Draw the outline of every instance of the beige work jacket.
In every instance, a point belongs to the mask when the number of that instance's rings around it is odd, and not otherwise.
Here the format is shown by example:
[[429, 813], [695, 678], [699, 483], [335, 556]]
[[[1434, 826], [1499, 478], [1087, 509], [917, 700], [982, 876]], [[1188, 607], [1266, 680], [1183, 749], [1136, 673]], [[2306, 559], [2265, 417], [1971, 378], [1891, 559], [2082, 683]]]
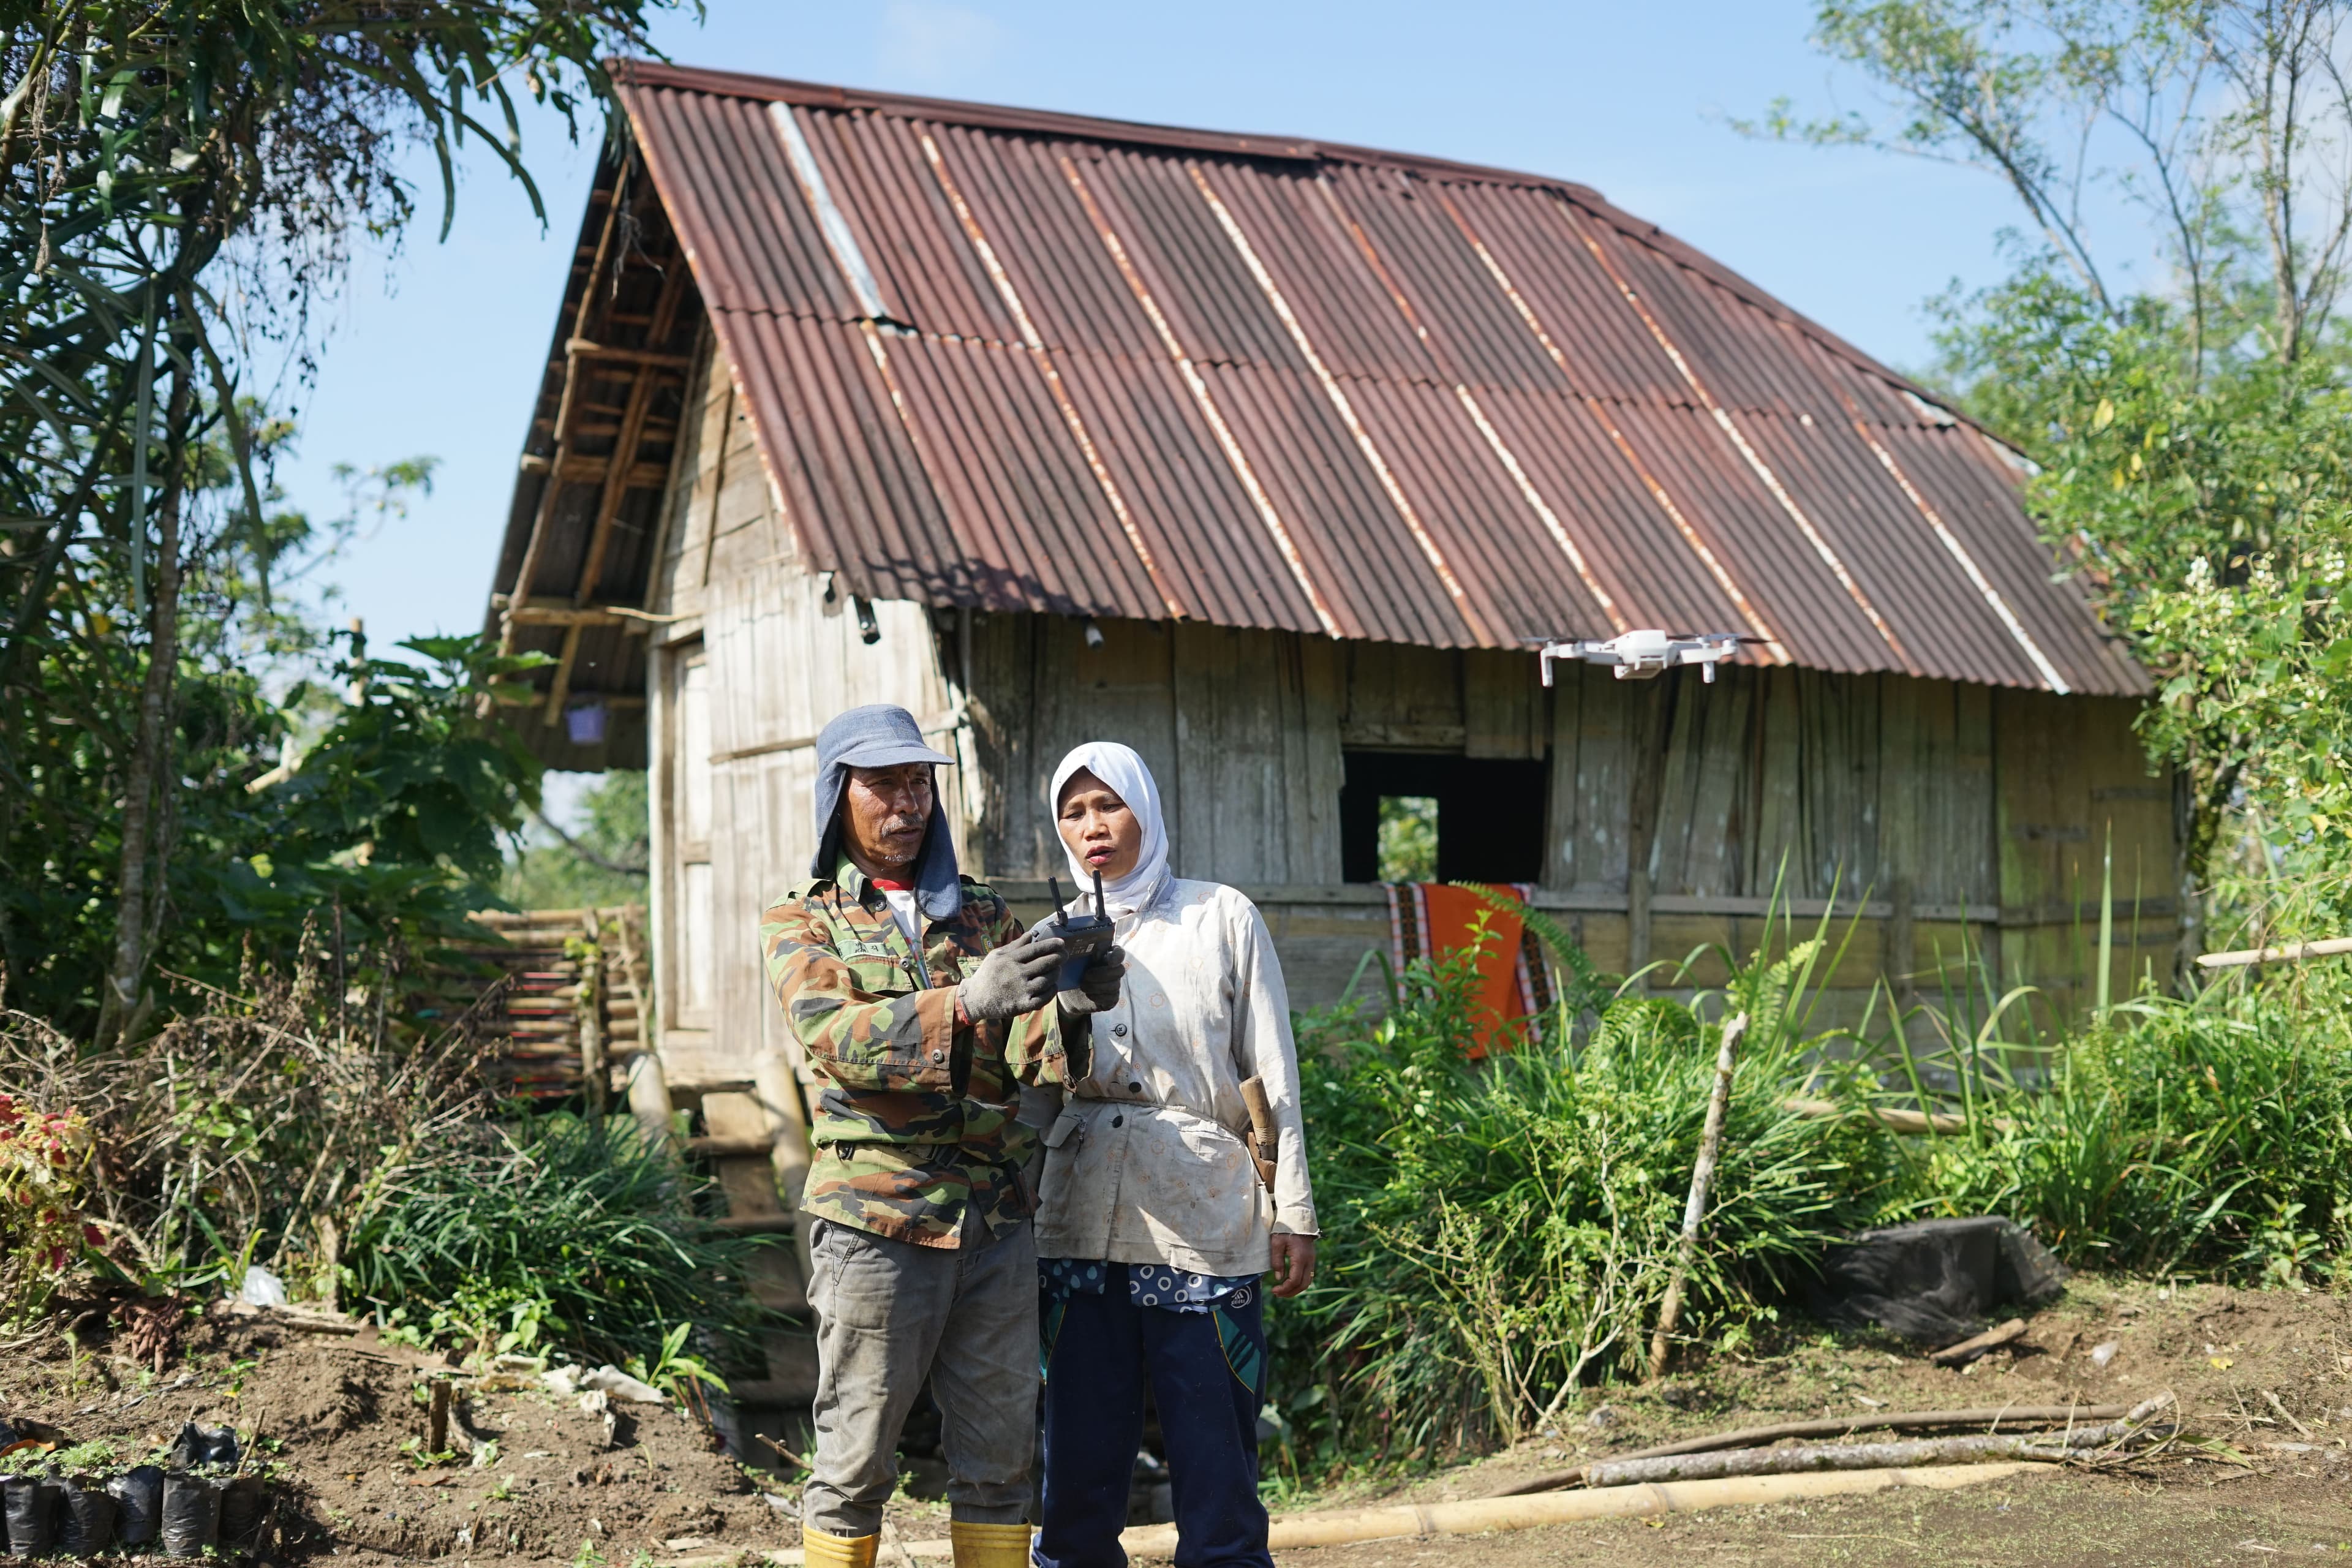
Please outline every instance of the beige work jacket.
[[[1039, 1256], [1167, 1265], [1229, 1278], [1257, 1274], [1270, 1268], [1270, 1234], [1318, 1235], [1307, 1163], [1296, 1053], [1284, 981], [1267, 928], [1253, 903], [1232, 887], [1171, 878], [1146, 908], [1135, 912], [1111, 907], [1128, 967], [1119, 1004], [1092, 1019], [1092, 1059], [1047, 1134], [1035, 1234]], [[1276, 1189], [1267, 1194], [1246, 1153], [1248, 1118], [1239, 1085], [1252, 1075], [1262, 1079], [1278, 1127]]]

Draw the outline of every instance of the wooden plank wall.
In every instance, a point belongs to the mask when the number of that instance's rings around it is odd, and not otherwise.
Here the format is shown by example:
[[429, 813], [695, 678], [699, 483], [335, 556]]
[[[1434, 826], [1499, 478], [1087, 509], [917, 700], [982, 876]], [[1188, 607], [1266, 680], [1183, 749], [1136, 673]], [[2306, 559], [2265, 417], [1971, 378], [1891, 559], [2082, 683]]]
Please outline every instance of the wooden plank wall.
[[[674, 1089], [749, 1084], [755, 1051], [785, 1046], [756, 951], [759, 915], [780, 891], [806, 876], [815, 840], [811, 808], [816, 733], [840, 710], [868, 702], [895, 702], [910, 710], [943, 751], [958, 746], [957, 711], [931, 612], [904, 601], [873, 605], [880, 638], [866, 645], [846, 594], [833, 595], [798, 562], [796, 540], [779, 514], [721, 356], [711, 354], [673, 486], [656, 612], [675, 617], [656, 640], [648, 704], [654, 748], [653, 789], [657, 991], [664, 999], [679, 997], [682, 964], [707, 963], [713, 998], [708, 1027], [683, 1027], [674, 1013], [665, 1017], [661, 1051]], [[700, 920], [684, 920], [671, 836], [686, 769], [707, 767], [710, 792], [710, 908]], [[675, 676], [697, 652], [708, 662], [709, 756], [681, 756]], [[960, 844], [971, 813], [958, 791], [970, 768], [943, 771], [941, 784]], [[707, 953], [680, 951], [688, 927], [709, 931]]]
[[1039, 879], [1066, 875], [1044, 792], [1053, 769], [1069, 750], [1088, 740], [1114, 740], [1134, 746], [1153, 770], [1182, 874], [1234, 882], [1329, 883], [1339, 880], [1339, 701], [1343, 665], [1341, 647], [1324, 639], [1197, 626], [1112, 621], [1100, 622], [1101, 646], [1089, 647], [1081, 623], [1063, 617], [998, 615], [973, 617], [973, 718], [982, 779], [975, 861], [991, 874]]
[[2172, 854], [2168, 782], [2149, 775], [2125, 702], [2009, 692], [1945, 681], [1731, 668], [1711, 685], [1688, 671], [1661, 681], [1620, 682], [1600, 668], [1569, 668], [1547, 693], [1531, 656], [1328, 643], [1282, 635], [1102, 622], [1103, 646], [1087, 647], [1079, 623], [1047, 616], [975, 617], [975, 709], [984, 796], [977, 854], [991, 876], [1042, 908], [1044, 876], [1062, 873], [1041, 790], [1062, 751], [1087, 737], [1125, 740], [1146, 755], [1168, 798], [1178, 868], [1250, 888], [1276, 927], [1299, 1001], [1328, 1000], [1387, 928], [1377, 890], [1338, 887], [1336, 800], [1343, 749], [1360, 746], [1551, 758], [1546, 798], [1494, 803], [1547, 845], [1540, 903], [1559, 912], [1605, 969], [1692, 958], [1688, 984], [1717, 984], [1726, 970], [1710, 947], [1745, 954], [1761, 944], [1774, 902], [1864, 917], [1843, 926], [1832, 1017], [1852, 1022], [1882, 974], [1923, 1001], [1971, 962], [2002, 984], [2036, 984], [2054, 1010], [2084, 1005], [2096, 928], [2097, 866], [2085, 853], [2114, 824], [2119, 903], [2132, 897], [2126, 867], [2146, 867], [2136, 937], [2127, 910], [2118, 916], [2117, 994], [2146, 963], [2164, 969], [2174, 937], [2163, 874]]

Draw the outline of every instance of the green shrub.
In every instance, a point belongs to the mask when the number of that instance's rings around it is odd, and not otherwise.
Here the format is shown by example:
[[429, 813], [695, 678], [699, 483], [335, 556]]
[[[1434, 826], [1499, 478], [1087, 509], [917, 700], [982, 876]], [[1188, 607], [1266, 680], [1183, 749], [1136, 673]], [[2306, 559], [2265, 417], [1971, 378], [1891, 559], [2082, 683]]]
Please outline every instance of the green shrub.
[[[1277, 1393], [1293, 1429], [1292, 1466], [1339, 1457], [1415, 1458], [1512, 1440], [1537, 1425], [1576, 1386], [1637, 1364], [1666, 1283], [1714, 1076], [1721, 1018], [1743, 1009], [1752, 1016], [1729, 1108], [1722, 1159], [1683, 1324], [1685, 1336], [1734, 1344], [1771, 1313], [1780, 1283], [1806, 1267], [1830, 1237], [1872, 1220], [1898, 1193], [1894, 1140], [1866, 1118], [1805, 1120], [1783, 1103], [1841, 1072], [1810, 1054], [1802, 1031], [1818, 939], [1794, 944], [1779, 962], [1739, 969], [1728, 992], [1685, 1005], [1592, 990], [1580, 953], [1569, 962], [1579, 993], [1484, 1065], [1465, 1059], [1476, 1016], [1475, 972], [1468, 953], [1409, 965], [1376, 1025], [1349, 1004], [1299, 1019], [1303, 1090], [1321, 1221], [1331, 1242], [1318, 1287], [1276, 1316]], [[1576, 1015], [1589, 999], [1601, 1003], [1580, 1032]]]
[[[1326, 1246], [1317, 1289], [1273, 1315], [1282, 1471], [1309, 1477], [1351, 1462], [1412, 1462], [1511, 1440], [1539, 1426], [1577, 1386], [1636, 1372], [1670, 1269], [1726, 1016], [1749, 1015], [1682, 1333], [1722, 1350], [1756, 1335], [1834, 1237], [1873, 1225], [1939, 1215], [2004, 1214], [2020, 1220], [2074, 1265], [2276, 1285], [2346, 1278], [2352, 1227], [2352, 971], [2315, 966], [2227, 979], [2184, 1001], [2147, 991], [2053, 1042], [2001, 1038], [2032, 1026], [2023, 989], [1999, 995], [1978, 961], [1932, 1010], [1875, 1006], [1858, 1030], [1816, 1027], [1811, 977], [1827, 962], [1828, 922], [1805, 941], [1777, 921], [1757, 956], [1735, 964], [1727, 988], [1677, 1001], [1621, 994], [1552, 923], [1535, 914], [1569, 994], [1554, 1013], [1526, 1024], [1517, 1047], [1469, 1061], [1478, 1015], [1470, 954], [1420, 961], [1390, 978], [1381, 1018], [1350, 1003], [1298, 1017], [1303, 1099]], [[1893, 1106], [1956, 1118], [1958, 1131], [1896, 1138], [1869, 1111]], [[1844, 1115], [1800, 1116], [1790, 1101], [1831, 1102]], [[1689, 963], [1659, 965], [1654, 985], [1685, 980]]]
[[732, 1339], [743, 1330], [742, 1268], [756, 1241], [719, 1234], [693, 1213], [694, 1187], [672, 1156], [643, 1142], [632, 1122], [556, 1114], [511, 1121], [487, 1131], [483, 1146], [390, 1170], [362, 1199], [343, 1254], [343, 1300], [355, 1310], [369, 1303], [423, 1339], [482, 1350], [539, 1351], [560, 1346], [597, 1361], [659, 1363], [672, 1326], [691, 1321]]

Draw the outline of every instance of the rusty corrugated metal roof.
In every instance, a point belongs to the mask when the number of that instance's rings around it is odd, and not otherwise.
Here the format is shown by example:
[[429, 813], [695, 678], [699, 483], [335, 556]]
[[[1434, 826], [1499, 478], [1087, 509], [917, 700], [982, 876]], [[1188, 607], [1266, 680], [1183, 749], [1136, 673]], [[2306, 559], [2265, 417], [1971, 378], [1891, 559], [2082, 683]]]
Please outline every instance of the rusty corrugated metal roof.
[[1691, 248], [1566, 181], [1292, 139], [1223, 135], [627, 62], [615, 68], [623, 105], [747, 400], [777, 494], [810, 563], [863, 595], [1001, 609], [1204, 622], [1448, 647], [1502, 647], [1644, 626], [1755, 633], [1758, 660], [2125, 695], [2148, 687], [2038, 542], [2003, 450], [1892, 372]]

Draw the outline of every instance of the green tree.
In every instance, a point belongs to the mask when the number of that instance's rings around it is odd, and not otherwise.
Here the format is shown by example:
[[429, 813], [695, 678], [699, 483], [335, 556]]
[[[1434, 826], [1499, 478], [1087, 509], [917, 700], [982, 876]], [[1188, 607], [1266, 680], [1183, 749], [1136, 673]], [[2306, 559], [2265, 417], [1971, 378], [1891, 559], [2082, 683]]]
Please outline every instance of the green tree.
[[[1964, 406], [2038, 466], [2028, 502], [2074, 579], [2131, 644], [2160, 688], [2142, 727], [2152, 749], [2185, 772], [2192, 806], [2180, 876], [2185, 890], [2209, 889], [2233, 823], [2265, 842], [2264, 870], [2342, 868], [2352, 821], [2345, 760], [2352, 700], [2352, 593], [2343, 580], [2352, 537], [2352, 430], [2339, 310], [2352, 237], [2352, 183], [2339, 153], [2352, 134], [2352, 8], [2321, 0], [1903, 0], [1878, 5], [1830, 0], [1816, 8], [1815, 42], [1879, 89], [1880, 110], [1804, 119], [1784, 100], [1745, 131], [1952, 162], [1982, 169], [2012, 190], [2031, 227], [2010, 237], [2018, 268], [1996, 289], [1941, 300], [1940, 375]], [[2151, 286], [2126, 289], [2117, 280], [2149, 256], [2158, 263]]]
[[[273, 374], [265, 354], [304, 365], [314, 348], [306, 310], [342, 278], [354, 236], [397, 237], [416, 204], [400, 172], [410, 151], [428, 147], [439, 161], [445, 235], [453, 211], [455, 150], [472, 135], [532, 189], [520, 151], [515, 85], [572, 125], [610, 91], [600, 60], [642, 44], [645, 18], [665, 0], [42, 0], [8, 8], [0, 36], [0, 440], [13, 458], [0, 472], [0, 880], [22, 877], [28, 841], [45, 857], [70, 833], [111, 848], [112, 874], [85, 889], [112, 930], [98, 1031], [118, 1033], [141, 996], [172, 879], [170, 859], [190, 758], [175, 753], [184, 708], [205, 704], [184, 693], [189, 585], [245, 579], [265, 587], [283, 547], [265, 500], [268, 433], [245, 388]], [[31, 771], [58, 763], [55, 727], [72, 728], [70, 766], [107, 805], [26, 820], [58, 797]], [[220, 682], [218, 710], [258, 724], [233, 668], [204, 667], [199, 683]]]

